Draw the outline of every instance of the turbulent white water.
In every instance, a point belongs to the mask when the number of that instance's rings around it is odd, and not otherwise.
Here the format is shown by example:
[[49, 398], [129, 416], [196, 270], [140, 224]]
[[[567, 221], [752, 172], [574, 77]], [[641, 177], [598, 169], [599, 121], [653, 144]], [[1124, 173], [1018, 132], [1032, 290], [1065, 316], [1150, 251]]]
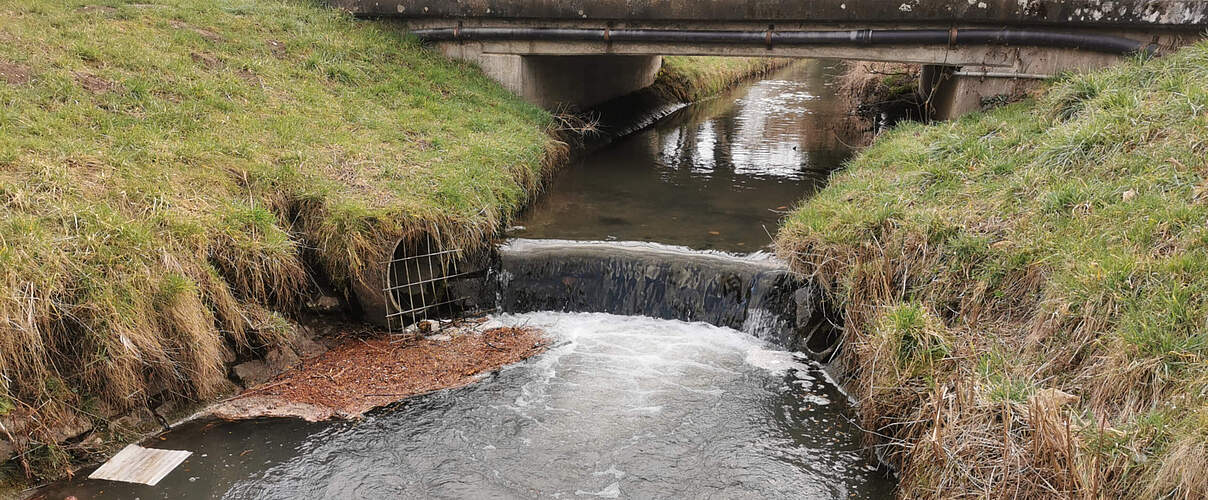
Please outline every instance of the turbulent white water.
[[705, 324], [593, 313], [540, 313], [494, 316], [496, 324], [541, 326], [558, 344], [545, 354], [507, 368], [477, 384], [409, 400], [404, 405], [375, 412], [359, 422], [310, 424], [288, 421], [192, 424], [165, 436], [158, 446], [195, 451], [193, 457], [156, 487], [91, 481], [69, 485], [54, 492], [92, 498], [644, 498], [881, 498], [891, 494], [891, 483], [861, 456], [857, 433], [846, 420], [847, 401], [813, 364], [740, 331]]
[[[455, 397], [436, 396], [400, 411], [373, 416], [351, 435], [338, 438], [229, 491], [226, 497], [306, 496], [319, 492], [390, 494], [402, 492], [419, 497], [683, 498], [694, 497], [737, 498], [795, 497], [800, 498], [877, 497], [889, 486], [859, 454], [855, 434], [840, 413], [847, 402], [809, 364], [742, 332], [703, 324], [601, 314], [545, 312], [494, 317], [498, 324], [537, 326], [551, 333], [561, 345], [538, 358], [505, 370], [496, 380], [457, 393]], [[365, 442], [361, 456], [345, 455], [349, 438]], [[349, 490], [331, 490], [349, 471], [356, 471]]]

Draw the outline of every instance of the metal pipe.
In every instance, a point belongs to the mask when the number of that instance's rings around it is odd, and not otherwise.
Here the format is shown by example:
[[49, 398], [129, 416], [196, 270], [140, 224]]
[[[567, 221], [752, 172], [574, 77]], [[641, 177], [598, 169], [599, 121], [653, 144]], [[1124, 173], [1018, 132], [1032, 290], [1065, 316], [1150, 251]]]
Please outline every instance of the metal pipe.
[[952, 76], [982, 78], [1009, 79], [1036, 79], [1041, 80], [1053, 78], [1054, 75], [1031, 73], [1001, 72], [981, 71], [956, 71], [951, 73]]
[[827, 45], [870, 45], [874, 46], [897, 45], [998, 45], [1064, 48], [1119, 54], [1143, 53], [1152, 54], [1157, 48], [1132, 39], [1117, 36], [1021, 29], [938, 29], [904, 30], [877, 29], [820, 31], [716, 31], [694, 30], [548, 28], [436, 28], [412, 31], [419, 38], [430, 41], [543, 41], [570, 42], [597, 41], [607, 43], [678, 43], [711, 44], [766, 45], [769, 49], [777, 45], [794, 46]]

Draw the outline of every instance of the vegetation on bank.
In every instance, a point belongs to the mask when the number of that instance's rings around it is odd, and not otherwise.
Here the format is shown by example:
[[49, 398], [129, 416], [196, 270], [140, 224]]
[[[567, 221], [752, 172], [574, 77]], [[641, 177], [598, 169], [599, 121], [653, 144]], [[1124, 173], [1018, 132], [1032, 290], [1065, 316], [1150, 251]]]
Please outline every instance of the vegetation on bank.
[[851, 119], [845, 126], [859, 128], [867, 139], [858, 145], [864, 146], [873, 139], [878, 128], [888, 127], [902, 120], [923, 120], [927, 97], [919, 94], [919, 82], [922, 66], [915, 64], [876, 62], [847, 61], [843, 72], [836, 80], [836, 93], [850, 103]]
[[745, 58], [710, 56], [665, 56], [661, 69], [652, 88], [666, 99], [678, 102], [693, 102], [714, 96], [753, 76], [762, 75], [791, 63], [793, 59], [759, 58]]
[[[80, 416], [99, 422], [118, 411], [146, 405], [147, 398], [161, 389], [194, 400], [207, 398], [223, 386], [227, 345], [250, 351], [285, 341], [289, 327], [278, 313], [293, 311], [312, 289], [312, 276], [326, 276], [343, 291], [363, 273], [376, 272], [391, 244], [409, 233], [425, 230], [465, 246], [480, 245], [533, 195], [543, 171], [563, 154], [548, 132], [550, 115], [516, 98], [466, 64], [448, 61], [386, 22], [360, 22], [316, 2], [288, 0], [79, 0], [63, 2], [3, 2], [0, 6], [0, 288], [0, 415], [19, 442], [28, 437], [25, 460], [53, 456], [57, 423]], [[49, 464], [32, 463], [34, 471], [46, 472]]]
[[[483, 244], [536, 192], [544, 172], [563, 158], [566, 148], [549, 134], [554, 122], [546, 112], [524, 103], [468, 65], [443, 59], [386, 21], [360, 21], [308, 0], [200, 0], [23, 2], [0, 0], [0, 275], [0, 444], [16, 443], [26, 473], [57, 475], [64, 472], [63, 431], [80, 420], [104, 423], [127, 410], [144, 407], [157, 392], [200, 402], [225, 387], [226, 362], [288, 342], [292, 325], [287, 318], [313, 291], [318, 278], [345, 295], [360, 276], [378, 272], [387, 251], [401, 238], [424, 231], [466, 248]], [[674, 57], [661, 78], [690, 99], [713, 92], [752, 68], [712, 59]]]
[[1160, 59], [1130, 62], [1091, 74], [1063, 77], [1034, 99], [945, 124], [904, 125], [885, 135], [834, 177], [829, 187], [794, 211], [778, 235], [778, 251], [799, 270], [816, 276], [830, 291], [845, 321], [846, 346], [840, 358], [851, 374], [863, 424], [888, 460], [901, 469], [900, 495], [907, 498], [978, 496], [1208, 498], [1208, 226], [1208, 43]]

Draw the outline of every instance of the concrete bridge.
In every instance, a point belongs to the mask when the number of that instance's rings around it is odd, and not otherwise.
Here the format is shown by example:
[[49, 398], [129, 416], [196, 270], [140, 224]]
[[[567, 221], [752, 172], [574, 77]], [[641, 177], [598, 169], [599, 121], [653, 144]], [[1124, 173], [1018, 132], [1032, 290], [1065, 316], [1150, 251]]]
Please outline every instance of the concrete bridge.
[[476, 62], [490, 75], [531, 102], [550, 108], [584, 108], [650, 85], [660, 67], [662, 55], [703, 55], [789, 57], [903, 62], [926, 65], [920, 89], [931, 96], [938, 117], [950, 117], [980, 107], [982, 99], [1020, 91], [1038, 80], [1060, 72], [1103, 67], [1137, 52], [1160, 54], [1199, 39], [1208, 27], [1208, 0], [564, 0], [328, 0], [357, 15], [399, 18], [418, 36], [429, 41], [447, 55]]

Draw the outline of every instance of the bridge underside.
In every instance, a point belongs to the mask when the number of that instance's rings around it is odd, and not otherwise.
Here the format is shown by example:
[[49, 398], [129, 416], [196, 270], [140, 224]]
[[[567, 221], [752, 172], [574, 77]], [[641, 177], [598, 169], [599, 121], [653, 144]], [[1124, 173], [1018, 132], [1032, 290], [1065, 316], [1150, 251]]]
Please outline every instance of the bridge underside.
[[1208, 0], [984, 0], [910, 0], [898, 3], [879, 0], [820, 0], [808, 2], [755, 2], [736, 0], [635, 2], [631, 0], [568, 0], [555, 2], [527, 0], [328, 0], [358, 15], [393, 17], [448, 56], [475, 62], [493, 77], [528, 100], [547, 108], [585, 108], [651, 84], [663, 55], [695, 55], [835, 59], [915, 63], [930, 67], [921, 83], [935, 94], [938, 117], [951, 117], [979, 107], [986, 98], [1019, 92], [1046, 76], [1106, 66], [1133, 52], [1164, 52], [1199, 39], [1208, 25]]
[[[1079, 48], [989, 45], [956, 46], [945, 45], [865, 45], [849, 44], [801, 45], [758, 45], [656, 42], [553, 41], [535, 39], [487, 40], [433, 40], [433, 46], [448, 56], [478, 63], [486, 73], [529, 101], [549, 109], [583, 109], [648, 86], [654, 81], [662, 55], [694, 55], [831, 59], [913, 63], [928, 66], [931, 77], [920, 82], [922, 92], [933, 95], [934, 112], [938, 118], [950, 118], [981, 107], [982, 103], [996, 96], [1018, 94], [1033, 86], [1043, 78], [1067, 71], [1078, 71], [1104, 67], [1121, 59], [1125, 53], [1087, 50]], [[1151, 39], [1165, 48], [1181, 45], [1193, 37], [1174, 34]]]
[[490, 76], [527, 101], [552, 111], [572, 111], [586, 109], [609, 100], [651, 86], [661, 66], [662, 58], [657, 55], [576, 54], [571, 56], [555, 55], [529, 55], [467, 51], [464, 46], [442, 48], [446, 55], [475, 62]]

